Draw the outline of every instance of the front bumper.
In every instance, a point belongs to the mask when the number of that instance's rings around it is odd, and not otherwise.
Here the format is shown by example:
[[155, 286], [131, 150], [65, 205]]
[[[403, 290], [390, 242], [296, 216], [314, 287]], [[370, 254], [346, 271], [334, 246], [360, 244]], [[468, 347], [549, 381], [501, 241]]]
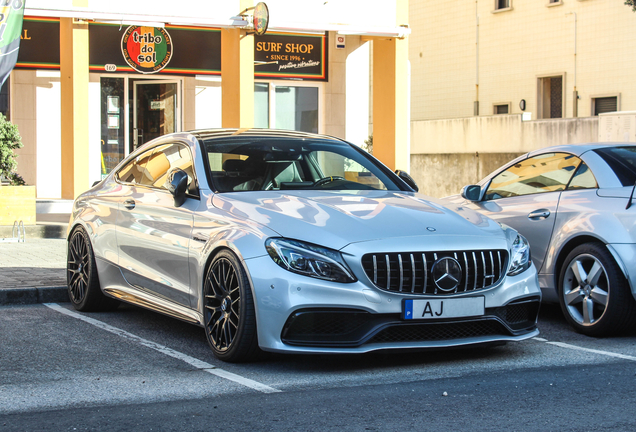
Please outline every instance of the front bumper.
[[[275, 264], [268, 255], [244, 261], [253, 288], [259, 345], [265, 351], [304, 353], [362, 353], [376, 350], [440, 348], [523, 340], [538, 335], [536, 324], [541, 296], [535, 266], [514, 277], [507, 276], [496, 286], [475, 292], [463, 293], [446, 296], [417, 296], [382, 291], [373, 286], [367, 277], [354, 269], [359, 280], [350, 284], [335, 283], [298, 275], [287, 271]], [[484, 296], [485, 308], [484, 316], [441, 320], [402, 320], [402, 305], [404, 299], [445, 298], [465, 297]]]

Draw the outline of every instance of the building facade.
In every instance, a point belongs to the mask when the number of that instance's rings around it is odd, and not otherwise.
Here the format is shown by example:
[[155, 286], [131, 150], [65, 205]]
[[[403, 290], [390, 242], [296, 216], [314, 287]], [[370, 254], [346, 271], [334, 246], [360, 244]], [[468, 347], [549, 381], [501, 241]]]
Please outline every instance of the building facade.
[[[412, 68], [411, 137], [411, 165], [416, 181], [427, 184], [429, 194], [439, 196], [457, 193], [462, 186], [476, 181], [513, 156], [550, 145], [598, 140], [598, 113], [636, 110], [636, 82], [631, 78], [636, 66], [636, 40], [632, 37], [636, 24], [636, 14], [620, 0], [481, 0], [458, 2], [413, 1], [410, 5], [411, 33], [410, 40], [410, 57]], [[461, 169], [447, 170], [448, 162]]]
[[[387, 165], [408, 168], [408, 48], [408, 2], [403, 0], [362, 2], [357, 0], [307, 1], [302, 4], [286, 0], [267, 1], [269, 28], [264, 35], [255, 35], [252, 0], [234, 0], [220, 3], [195, 0], [183, 0], [177, 9], [171, 1], [144, 1], [140, 2], [84, 0], [30, 0], [27, 4], [18, 63], [3, 91], [4, 110], [21, 131], [24, 147], [18, 151], [18, 173], [37, 190], [39, 199], [72, 199], [109, 173], [124, 157], [140, 145], [162, 134], [187, 130], [221, 127], [269, 127], [328, 134], [362, 144], [369, 134], [371, 113], [376, 112], [376, 132], [385, 137], [379, 147]], [[375, 91], [378, 107], [372, 107], [370, 75], [384, 85]], [[372, 71], [372, 55], [380, 55], [384, 60]]]

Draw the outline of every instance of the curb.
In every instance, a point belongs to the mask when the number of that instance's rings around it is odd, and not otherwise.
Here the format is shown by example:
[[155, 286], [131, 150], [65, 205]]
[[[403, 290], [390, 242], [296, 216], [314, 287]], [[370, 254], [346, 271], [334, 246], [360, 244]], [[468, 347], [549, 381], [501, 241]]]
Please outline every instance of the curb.
[[[49, 239], [62, 239], [66, 238], [67, 225], [57, 224], [41, 224], [39, 223], [35, 225], [24, 225], [26, 239], [46, 238]], [[0, 238], [12, 238], [17, 231], [14, 230], [13, 226], [2, 225], [0, 228]]]
[[59, 286], [55, 287], [39, 287], [0, 289], [0, 306], [7, 305], [21, 305], [53, 302], [57, 303], [62, 302], [69, 302], [68, 291], [66, 286]]

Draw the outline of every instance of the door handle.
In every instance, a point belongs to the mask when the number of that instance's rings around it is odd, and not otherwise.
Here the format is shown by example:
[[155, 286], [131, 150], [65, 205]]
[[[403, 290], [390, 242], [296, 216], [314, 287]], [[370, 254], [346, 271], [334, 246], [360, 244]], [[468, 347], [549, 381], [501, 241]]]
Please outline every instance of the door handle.
[[541, 219], [545, 219], [550, 216], [551, 212], [547, 209], [540, 209], [534, 211], [529, 214], [528, 213], [528, 218], [531, 219], [536, 220]]
[[135, 201], [131, 199], [125, 200], [123, 204], [126, 209], [131, 210], [135, 208]]

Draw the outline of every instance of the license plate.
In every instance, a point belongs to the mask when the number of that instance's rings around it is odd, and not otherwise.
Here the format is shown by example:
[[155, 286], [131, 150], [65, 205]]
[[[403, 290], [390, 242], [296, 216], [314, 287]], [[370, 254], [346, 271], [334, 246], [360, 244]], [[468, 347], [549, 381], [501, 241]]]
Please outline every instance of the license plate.
[[485, 298], [482, 296], [478, 297], [472, 297], [447, 299], [414, 299], [404, 300], [403, 305], [403, 318], [407, 320], [430, 319], [438, 319], [464, 317], [483, 316], [485, 312]]

